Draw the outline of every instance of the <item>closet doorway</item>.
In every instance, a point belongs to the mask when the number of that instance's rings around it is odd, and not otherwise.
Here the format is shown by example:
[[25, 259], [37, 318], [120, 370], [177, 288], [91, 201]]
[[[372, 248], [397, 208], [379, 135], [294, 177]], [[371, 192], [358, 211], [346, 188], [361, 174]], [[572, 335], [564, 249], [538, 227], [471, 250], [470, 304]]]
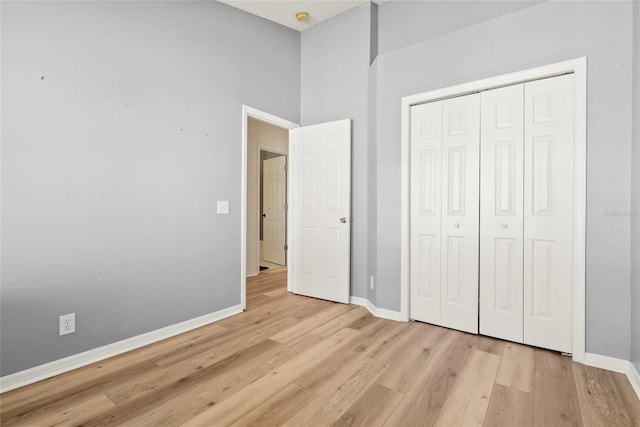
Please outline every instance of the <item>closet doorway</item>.
[[586, 59], [575, 60], [404, 98], [403, 103], [403, 162], [402, 269], [403, 313], [409, 318], [475, 333], [484, 334], [573, 354], [577, 361], [584, 357], [585, 174], [586, 80]]

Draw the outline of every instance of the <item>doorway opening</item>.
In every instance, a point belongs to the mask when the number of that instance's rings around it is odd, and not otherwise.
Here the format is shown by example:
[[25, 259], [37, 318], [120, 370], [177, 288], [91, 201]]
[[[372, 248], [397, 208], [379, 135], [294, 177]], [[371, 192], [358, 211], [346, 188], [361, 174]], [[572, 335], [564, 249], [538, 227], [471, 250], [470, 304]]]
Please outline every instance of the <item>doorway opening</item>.
[[[285, 248], [287, 244], [286, 223], [286, 201], [287, 177], [286, 170], [277, 171], [280, 165], [284, 166], [288, 158], [289, 142], [289, 131], [300, 125], [248, 106], [243, 106], [242, 137], [241, 256], [241, 303], [243, 310], [247, 308], [247, 278], [259, 275], [261, 267], [281, 266], [283, 269], [287, 265]], [[269, 211], [265, 212], [264, 175], [266, 169], [268, 175], [267, 192]], [[268, 240], [265, 248], [265, 234]], [[279, 206], [273, 206], [276, 200]]]

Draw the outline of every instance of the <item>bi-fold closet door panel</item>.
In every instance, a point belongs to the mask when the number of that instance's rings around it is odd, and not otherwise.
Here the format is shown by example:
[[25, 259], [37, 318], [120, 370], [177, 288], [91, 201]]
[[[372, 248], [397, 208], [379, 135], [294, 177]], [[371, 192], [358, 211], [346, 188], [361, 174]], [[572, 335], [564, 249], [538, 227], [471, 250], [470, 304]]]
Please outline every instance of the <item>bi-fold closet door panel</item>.
[[478, 307], [479, 179], [480, 96], [475, 94], [411, 107], [411, 243], [411, 318], [473, 333], [478, 333]]
[[524, 343], [570, 353], [572, 349], [573, 242], [574, 192], [574, 131], [573, 74], [525, 83], [524, 204]]
[[523, 151], [524, 129], [524, 84], [486, 91], [481, 94], [481, 108], [482, 114], [481, 139], [480, 216], [481, 220], [480, 257], [480, 333], [517, 342], [523, 342], [523, 257], [524, 219], [523, 210], [524, 168]]
[[441, 275], [440, 267], [441, 261], [441, 212], [442, 190], [441, 186], [442, 132], [442, 102], [432, 102], [411, 108], [411, 196], [410, 279], [411, 289], [410, 310], [412, 318], [430, 323], [439, 324], [441, 317], [440, 301], [441, 289], [440, 285]]
[[442, 185], [441, 296], [441, 324], [451, 328], [478, 334], [478, 270], [479, 248], [479, 162], [480, 120], [480, 95], [475, 94], [443, 100]]
[[573, 143], [573, 75], [566, 75], [482, 92], [480, 255], [480, 332], [486, 335], [565, 352], [572, 352]]

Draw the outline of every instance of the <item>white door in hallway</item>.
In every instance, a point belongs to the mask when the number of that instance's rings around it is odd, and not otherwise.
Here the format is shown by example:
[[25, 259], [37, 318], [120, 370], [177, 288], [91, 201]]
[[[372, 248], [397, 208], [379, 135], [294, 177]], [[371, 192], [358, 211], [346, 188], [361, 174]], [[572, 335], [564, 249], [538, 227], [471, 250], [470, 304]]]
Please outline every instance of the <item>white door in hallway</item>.
[[289, 194], [290, 246], [289, 279], [291, 288], [294, 293], [348, 304], [350, 293], [350, 268], [351, 128], [351, 123], [349, 119], [298, 128], [290, 131], [290, 183]]
[[262, 258], [266, 261], [277, 264], [285, 265], [286, 225], [286, 156], [280, 156], [270, 159], [264, 160], [263, 165], [263, 211], [262, 215], [263, 225], [263, 247]]

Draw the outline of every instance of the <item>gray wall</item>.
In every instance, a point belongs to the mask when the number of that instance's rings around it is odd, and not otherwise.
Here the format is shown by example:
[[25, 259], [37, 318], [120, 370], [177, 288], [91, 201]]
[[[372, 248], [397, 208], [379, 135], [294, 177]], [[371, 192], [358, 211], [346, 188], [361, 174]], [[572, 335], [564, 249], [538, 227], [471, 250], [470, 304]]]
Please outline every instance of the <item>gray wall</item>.
[[[2, 201], [1, 376], [228, 307], [240, 304], [240, 223], [241, 107], [243, 103], [298, 122], [300, 44], [299, 33], [215, 2], [2, 2]], [[58, 337], [58, 315], [76, 312], [77, 333]], [[215, 215], [216, 200], [230, 200], [231, 215]]]
[[394, 0], [392, 5], [384, 5], [384, 10], [379, 17], [380, 32], [379, 49], [381, 53], [391, 51], [454, 31], [464, 28], [538, 4], [543, 1], [528, 1], [524, 0], [474, 1], [465, 0], [447, 1], [412, 1]]
[[[380, 54], [377, 59], [377, 118], [377, 306], [399, 311], [400, 305], [400, 100], [403, 96], [583, 56], [588, 56], [587, 239], [587, 351], [628, 360], [630, 356], [630, 233], [629, 218], [616, 213], [628, 211], [630, 190], [631, 118], [631, 2], [546, 2], [482, 23]], [[387, 45], [392, 31], [406, 27], [402, 16], [422, 13], [420, 3], [387, 2], [379, 7], [381, 52]], [[403, 14], [393, 13], [397, 7], [402, 7]]]
[[631, 273], [632, 277], [631, 286], [631, 332], [632, 350], [631, 359], [640, 373], [640, 2], [635, 1], [633, 7], [633, 82], [633, 139], [632, 172], [631, 228], [632, 237], [631, 248]]
[[332, 19], [303, 32], [301, 36], [301, 105], [300, 116], [302, 126], [347, 118], [352, 119], [352, 206], [351, 295], [363, 298], [367, 297], [368, 268], [367, 263], [368, 250], [367, 238], [367, 208], [368, 198], [367, 191], [368, 149], [368, 74], [370, 58], [370, 42], [371, 5], [365, 4], [344, 13]]

